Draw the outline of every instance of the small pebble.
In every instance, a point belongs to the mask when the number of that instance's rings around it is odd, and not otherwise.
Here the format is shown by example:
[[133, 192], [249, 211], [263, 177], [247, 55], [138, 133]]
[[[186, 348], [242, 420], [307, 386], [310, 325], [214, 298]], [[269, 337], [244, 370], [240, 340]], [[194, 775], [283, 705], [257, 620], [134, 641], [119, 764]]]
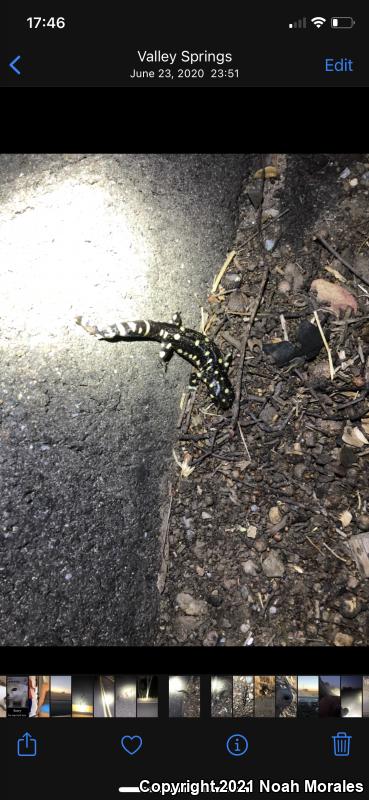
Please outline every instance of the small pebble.
[[367, 514], [361, 514], [357, 519], [357, 525], [361, 531], [369, 531], [369, 515]]
[[262, 567], [264, 574], [268, 577], [280, 577], [284, 575], [285, 569], [284, 565], [279, 557], [272, 551], [266, 558], [263, 562]]
[[202, 600], [197, 600], [187, 593], [181, 592], [176, 596], [176, 601], [180, 608], [186, 615], [195, 616], [201, 615], [207, 613], [207, 603]]
[[258, 571], [258, 568], [256, 564], [252, 559], [248, 559], [246, 562], [242, 562], [242, 566], [243, 570], [246, 575], [257, 575]]
[[314, 432], [309, 430], [307, 430], [304, 435], [304, 440], [307, 447], [314, 447], [316, 442], [316, 437]]
[[333, 642], [334, 646], [352, 646], [353, 642], [353, 636], [343, 633], [339, 631], [335, 635]]
[[357, 187], [358, 183], [358, 179], [356, 178], [354, 178], [349, 181], [350, 186], [353, 188]]
[[352, 594], [348, 593], [341, 597], [340, 604], [341, 615], [348, 619], [353, 619], [359, 614], [361, 610], [361, 606], [356, 596]]
[[278, 292], [284, 294], [286, 294], [290, 293], [291, 289], [291, 284], [285, 279], [278, 284]]
[[348, 589], [356, 589], [359, 584], [359, 580], [354, 576], [350, 576], [346, 584]]
[[244, 623], [240, 625], [240, 630], [243, 634], [247, 634], [249, 632], [250, 628], [250, 627], [249, 623]]
[[274, 506], [270, 508], [268, 515], [269, 519], [272, 524], [276, 524], [280, 522], [282, 517], [279, 509], [278, 506]]
[[217, 631], [213, 630], [210, 630], [206, 635], [203, 641], [203, 645], [206, 646], [216, 646], [218, 642], [218, 635]]

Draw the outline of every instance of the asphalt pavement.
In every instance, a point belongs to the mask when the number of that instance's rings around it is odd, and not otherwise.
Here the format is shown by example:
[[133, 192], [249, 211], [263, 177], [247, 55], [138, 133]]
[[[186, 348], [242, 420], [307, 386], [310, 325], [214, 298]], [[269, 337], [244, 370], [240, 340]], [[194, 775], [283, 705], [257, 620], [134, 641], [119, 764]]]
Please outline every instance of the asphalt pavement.
[[1, 242], [0, 425], [0, 628], [2, 645], [138, 645], [155, 644], [158, 604], [157, 585], [160, 515], [169, 469], [181, 394], [187, 384], [190, 367], [179, 358], [173, 358], [165, 375], [158, 359], [159, 344], [147, 342], [113, 344], [96, 340], [74, 324], [74, 314], [83, 313], [98, 321], [147, 318], [169, 320], [175, 310], [181, 310], [185, 326], [197, 327], [211, 282], [232, 244], [237, 196], [249, 161], [244, 155], [5, 155], [0, 157], [1, 190], [0, 238]]

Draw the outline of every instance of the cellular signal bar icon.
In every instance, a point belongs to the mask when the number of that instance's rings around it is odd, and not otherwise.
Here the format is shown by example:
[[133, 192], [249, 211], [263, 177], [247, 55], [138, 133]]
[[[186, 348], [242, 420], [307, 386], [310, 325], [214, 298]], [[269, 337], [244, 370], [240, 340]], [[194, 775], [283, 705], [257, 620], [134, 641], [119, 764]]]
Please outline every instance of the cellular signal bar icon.
[[307, 25], [307, 21], [305, 17], [303, 18], [298, 20], [294, 22], [289, 24], [289, 28], [292, 29], [306, 29]]

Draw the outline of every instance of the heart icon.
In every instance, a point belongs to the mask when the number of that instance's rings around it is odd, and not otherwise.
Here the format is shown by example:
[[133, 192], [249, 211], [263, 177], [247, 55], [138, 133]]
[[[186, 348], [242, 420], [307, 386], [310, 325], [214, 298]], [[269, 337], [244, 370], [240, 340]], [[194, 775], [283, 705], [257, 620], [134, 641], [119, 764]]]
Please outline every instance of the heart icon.
[[141, 748], [143, 744], [142, 738], [139, 735], [131, 736], [126, 735], [122, 737], [121, 742], [122, 747], [129, 755], [133, 755], [137, 753]]

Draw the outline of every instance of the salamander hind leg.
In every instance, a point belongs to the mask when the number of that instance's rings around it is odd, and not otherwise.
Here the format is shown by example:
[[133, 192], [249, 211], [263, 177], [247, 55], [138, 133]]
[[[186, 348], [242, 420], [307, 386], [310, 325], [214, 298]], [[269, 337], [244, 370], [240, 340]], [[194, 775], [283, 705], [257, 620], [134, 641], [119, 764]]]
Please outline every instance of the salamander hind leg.
[[190, 376], [189, 383], [189, 389], [194, 389], [198, 386], [201, 379], [196, 372], [192, 372]]
[[171, 343], [164, 340], [162, 340], [161, 343], [161, 347], [159, 355], [160, 358], [162, 363], [166, 366], [172, 357], [174, 353], [174, 351]]

